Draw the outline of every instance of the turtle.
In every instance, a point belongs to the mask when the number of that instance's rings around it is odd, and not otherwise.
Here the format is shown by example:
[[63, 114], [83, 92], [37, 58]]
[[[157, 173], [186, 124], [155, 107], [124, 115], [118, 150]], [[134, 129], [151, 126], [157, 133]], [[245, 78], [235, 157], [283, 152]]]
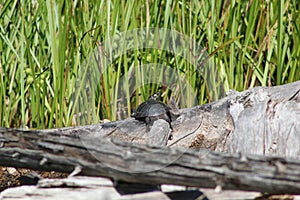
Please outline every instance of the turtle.
[[173, 128], [171, 124], [172, 119], [171, 112], [171, 108], [167, 105], [161, 101], [157, 100], [160, 95], [159, 91], [149, 97], [148, 100], [139, 105], [135, 112], [133, 113], [132, 113], [131, 117], [133, 117], [137, 120], [143, 121], [145, 122], [147, 127], [147, 131], [150, 131], [150, 125], [153, 125], [154, 120], [163, 119], [168, 122], [170, 127], [171, 131], [173, 131]]

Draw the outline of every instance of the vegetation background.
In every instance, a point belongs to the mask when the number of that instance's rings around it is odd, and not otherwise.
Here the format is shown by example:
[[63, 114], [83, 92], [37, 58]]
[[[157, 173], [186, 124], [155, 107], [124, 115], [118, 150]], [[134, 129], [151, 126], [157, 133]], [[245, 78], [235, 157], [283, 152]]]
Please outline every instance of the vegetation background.
[[[224, 90], [235, 89], [239, 91], [256, 86], [270, 86], [283, 84], [300, 80], [300, 3], [296, 0], [284, 0], [264, 1], [252, 0], [248, 1], [208, 0], [193, 1], [179, 0], [143, 0], [139, 1], [127, 0], [74, 0], [70, 1], [48, 0], [0, 0], [0, 126], [13, 127], [46, 128], [80, 125], [76, 119], [76, 102], [73, 97], [76, 90], [76, 83], [82, 64], [90, 53], [109, 37], [119, 33], [137, 28], [149, 27], [168, 28], [192, 38], [200, 45], [206, 48], [224, 82]], [[197, 100], [200, 104], [212, 101], [208, 94], [206, 83], [199, 75], [189, 68], [189, 64], [184, 60], [173, 59], [177, 55], [171, 55], [167, 52], [155, 50], [142, 50], [127, 52], [114, 62], [101, 83], [95, 95], [95, 100], [89, 107], [95, 111], [97, 117], [83, 123], [96, 123], [103, 119], [117, 120], [117, 102], [115, 86], [121, 75], [137, 65], [145, 63], [161, 63], [177, 69], [186, 76], [196, 93]], [[143, 101], [155, 90], [160, 86], [150, 85], [141, 90], [141, 95], [125, 93], [128, 98], [133, 100], [127, 102], [127, 115], [138, 104]], [[170, 96], [166, 95], [164, 100]]]

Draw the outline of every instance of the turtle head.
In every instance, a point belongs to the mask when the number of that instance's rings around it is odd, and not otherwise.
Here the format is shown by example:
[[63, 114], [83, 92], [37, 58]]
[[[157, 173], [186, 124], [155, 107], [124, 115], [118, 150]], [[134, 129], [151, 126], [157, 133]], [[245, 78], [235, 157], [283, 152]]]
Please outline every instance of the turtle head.
[[148, 98], [150, 101], [150, 99], [155, 100], [157, 100], [160, 96], [160, 92], [157, 92], [155, 93]]

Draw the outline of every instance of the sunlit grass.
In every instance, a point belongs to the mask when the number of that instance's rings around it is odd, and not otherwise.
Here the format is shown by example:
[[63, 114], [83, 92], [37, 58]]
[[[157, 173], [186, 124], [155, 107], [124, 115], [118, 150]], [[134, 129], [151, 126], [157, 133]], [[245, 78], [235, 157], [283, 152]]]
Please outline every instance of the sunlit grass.
[[[200, 1], [160, 1], [156, 0], [130, 1], [60, 1], [56, 0], [36, 1], [26, 1], [6, 0], [0, 4], [0, 126], [13, 127], [48, 128], [93, 123], [97, 123], [103, 119], [115, 120], [128, 117], [132, 109], [147, 98], [152, 93], [160, 89], [164, 92], [163, 101], [174, 95], [182, 107], [195, 105], [195, 103], [200, 104], [215, 100], [225, 94], [218, 91], [222, 87], [226, 91], [230, 89], [244, 90], [250, 87], [278, 85], [300, 80], [300, 4], [297, 0], [253, 1]], [[95, 74], [93, 70], [99, 70], [100, 63], [96, 63], [95, 68], [88, 72], [90, 77], [85, 77], [85, 62], [96, 48], [102, 47], [107, 40], [126, 31], [150, 27], [164, 28], [175, 31], [190, 38], [207, 51], [209, 58], [204, 61], [217, 67], [208, 69], [199, 55], [194, 55], [199, 62], [198, 69], [184, 58], [169, 51], [158, 49], [138, 49], [127, 51], [121, 44], [115, 44], [121, 53], [102, 73]], [[178, 84], [171, 90], [158, 84], [146, 84], [143, 77], [161, 80], [164, 72], [162, 66], [171, 67], [177, 75], [186, 81]], [[129, 77], [133, 72], [135, 83], [145, 87], [130, 88], [130, 81], [121, 77]], [[155, 69], [147, 75], [139, 66], [150, 66]], [[152, 39], [147, 31], [149, 38], [148, 43], [158, 41], [158, 38]], [[134, 37], [132, 41], [138, 46], [139, 37]], [[189, 52], [197, 52], [192, 47]], [[206, 73], [206, 79], [200, 76]], [[126, 100], [120, 101], [120, 95]], [[178, 48], [173, 42], [173, 49]], [[168, 41], [161, 40], [162, 45]], [[209, 76], [211, 83], [206, 82]], [[185, 83], [192, 87], [185, 87]], [[97, 84], [92, 80], [98, 80]]]

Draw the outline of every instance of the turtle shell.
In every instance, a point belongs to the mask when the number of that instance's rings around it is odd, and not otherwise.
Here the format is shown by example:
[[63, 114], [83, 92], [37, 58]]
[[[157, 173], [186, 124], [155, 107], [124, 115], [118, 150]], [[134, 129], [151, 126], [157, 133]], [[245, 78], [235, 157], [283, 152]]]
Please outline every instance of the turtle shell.
[[135, 112], [131, 116], [137, 119], [140, 119], [148, 117], [153, 117], [160, 116], [169, 112], [170, 108], [165, 104], [159, 101], [152, 99], [150, 99], [146, 101], [139, 105]]
[[133, 117], [138, 120], [145, 121], [147, 126], [147, 131], [151, 130], [150, 129], [149, 125], [152, 125], [155, 120], [162, 119], [166, 120], [169, 124], [172, 131], [173, 129], [171, 125], [170, 107], [165, 104], [164, 103], [157, 100], [156, 101], [157, 95], [151, 95], [148, 100], [139, 105], [135, 112], [130, 116]]

